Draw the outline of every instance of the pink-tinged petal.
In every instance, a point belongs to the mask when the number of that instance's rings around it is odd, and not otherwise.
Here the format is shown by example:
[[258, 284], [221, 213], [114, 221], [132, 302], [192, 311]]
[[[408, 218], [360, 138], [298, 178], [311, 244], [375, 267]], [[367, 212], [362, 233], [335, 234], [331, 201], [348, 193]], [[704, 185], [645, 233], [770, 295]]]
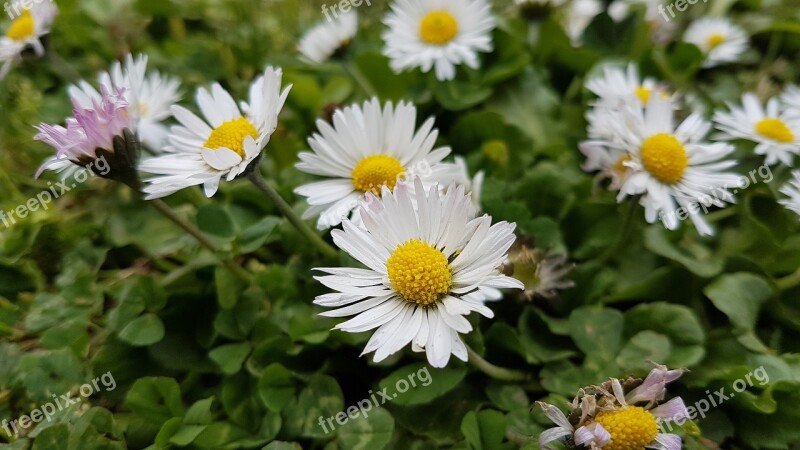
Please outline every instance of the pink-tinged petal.
[[556, 427], [549, 429], [540, 434], [539, 439], [539, 447], [543, 450], [549, 450], [553, 447], [549, 447], [549, 443], [559, 440], [571, 435], [572, 433], [571, 429], [566, 429], [562, 427]]
[[565, 428], [572, 430], [573, 428], [566, 416], [560, 409], [553, 405], [547, 403], [541, 402], [537, 402], [536, 405], [543, 410], [544, 414], [553, 422], [560, 427]]
[[684, 369], [669, 370], [666, 366], [657, 365], [651, 371], [641, 385], [628, 393], [625, 398], [628, 403], [633, 404], [640, 402], [646, 402], [650, 403], [663, 400], [665, 395], [665, 385], [678, 379], [684, 373]]
[[689, 413], [683, 401], [680, 397], [676, 397], [665, 403], [649, 411], [655, 416], [655, 417], [664, 421], [677, 421], [689, 418]]
[[678, 435], [665, 433], [659, 433], [656, 437], [655, 442], [648, 446], [660, 450], [681, 450], [682, 446], [682, 442], [680, 437]]
[[611, 439], [611, 435], [600, 423], [596, 422], [581, 427], [574, 433], [574, 439], [576, 444], [592, 448], [605, 446]]

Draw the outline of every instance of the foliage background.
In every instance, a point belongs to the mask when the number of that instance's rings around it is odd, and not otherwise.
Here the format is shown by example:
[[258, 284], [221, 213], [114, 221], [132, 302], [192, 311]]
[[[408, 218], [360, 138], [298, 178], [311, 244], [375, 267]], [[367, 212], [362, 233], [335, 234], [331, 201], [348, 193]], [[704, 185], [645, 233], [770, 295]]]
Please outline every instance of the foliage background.
[[[495, 2], [495, 11], [505, 19], [495, 34], [496, 52], [483, 58], [483, 70], [461, 72], [457, 82], [441, 84], [419, 73], [393, 75], [381, 54], [380, 19], [388, 7], [383, 0], [361, 8], [361, 31], [351, 50], [347, 70], [335, 63], [312, 69], [298, 62], [293, 48], [303, 29], [322, 19], [319, 1], [195, 0], [64, 0], [49, 45], [72, 69], [55, 56], [25, 62], [0, 85], [0, 207], [7, 212], [47, 187], [48, 179], [34, 180], [32, 175], [51, 150], [32, 140], [34, 123], [61, 123], [70, 111], [66, 90], [73, 69], [87, 79], [130, 51], [148, 53], [152, 66], [184, 80], [184, 103], [190, 103], [195, 88], [216, 80], [239, 95], [265, 63], [281, 65], [294, 87], [261, 168], [299, 211], [304, 207], [291, 189], [311, 179], [292, 167], [326, 105], [364, 100], [371, 86], [383, 100], [413, 99], [424, 117], [436, 115], [441, 141], [488, 175], [482, 206], [497, 220], [511, 220], [541, 248], [567, 255], [578, 265], [571, 277], [577, 284], [557, 300], [527, 302], [512, 295], [494, 306], [495, 320], [471, 318], [476, 328], [466, 341], [493, 363], [529, 373], [530, 379], [517, 384], [497, 381], [457, 361], [442, 370], [430, 370], [435, 382], [327, 435], [317, 425], [318, 416], [332, 416], [420, 366], [425, 360], [407, 350], [378, 365], [358, 356], [368, 336], [330, 331], [335, 321], [318, 317], [311, 300], [325, 290], [310, 277], [312, 267], [338, 262], [322, 260], [255, 190], [245, 182], [225, 183], [213, 201], [190, 189], [170, 197], [168, 202], [255, 275], [252, 285], [242, 284], [195, 242], [120, 186], [95, 178], [0, 234], [0, 419], [13, 419], [105, 372], [112, 372], [118, 388], [91, 398], [0, 449], [268, 448], [461, 449], [537, 448], [536, 436], [551, 425], [531, 404], [541, 398], [565, 407], [577, 388], [616, 376], [646, 374], [646, 358], [692, 370], [670, 391], [691, 403], [763, 365], [771, 382], [738, 395], [682, 431], [686, 448], [787, 448], [800, 444], [800, 276], [800, 222], [775, 202], [776, 189], [789, 175], [777, 169], [773, 183], [759, 183], [740, 193], [739, 205], [711, 214], [718, 236], [704, 240], [688, 225], [676, 233], [645, 224], [640, 209], [620, 204], [580, 169], [582, 158], [575, 146], [585, 135], [584, 113], [591, 97], [581, 86], [599, 60], [637, 61], [646, 73], [720, 105], [748, 90], [771, 96], [785, 83], [800, 81], [800, 13], [794, 0], [702, 1], [678, 18], [685, 23], [711, 9], [741, 22], [752, 34], [753, 48], [739, 66], [701, 72], [698, 49], [684, 44], [653, 47], [640, 13], [617, 25], [603, 14], [587, 30], [583, 48], [572, 48], [555, 18], [539, 22], [539, 42], [530, 46], [528, 27], [508, 2]], [[739, 151], [742, 173], [761, 164], [744, 145]], [[368, 81], [360, 84], [352, 77], [354, 66]]]

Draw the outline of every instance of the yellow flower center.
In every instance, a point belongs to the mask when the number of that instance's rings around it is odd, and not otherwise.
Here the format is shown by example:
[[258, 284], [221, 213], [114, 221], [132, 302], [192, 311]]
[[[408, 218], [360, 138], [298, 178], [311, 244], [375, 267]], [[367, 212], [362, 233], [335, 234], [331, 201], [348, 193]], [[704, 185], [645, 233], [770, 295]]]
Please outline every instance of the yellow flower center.
[[388, 155], [380, 154], [378, 155], [373, 155], [363, 158], [354, 168], [351, 175], [353, 184], [356, 189], [362, 192], [371, 192], [380, 196], [381, 186], [386, 186], [391, 190], [393, 190], [400, 175], [404, 173], [405, 169], [398, 159]]
[[710, 50], [711, 49], [712, 49], [723, 43], [725, 41], [725, 37], [723, 34], [719, 33], [715, 33], [708, 37], [706, 43]]
[[35, 29], [34, 21], [28, 9], [25, 9], [19, 17], [13, 21], [6, 32], [6, 36], [11, 39], [17, 41], [22, 41], [34, 35]]
[[594, 421], [600, 423], [611, 436], [611, 440], [604, 446], [602, 450], [643, 450], [645, 446], [653, 442], [659, 432], [659, 428], [656, 419], [653, 414], [641, 407], [626, 407], [626, 408], [614, 411], [604, 412], [599, 413]]
[[642, 145], [640, 154], [645, 169], [654, 177], [664, 183], [671, 184], [678, 182], [682, 177], [685, 170], [688, 166], [688, 157], [684, 147], [675, 136], [665, 133], [660, 133], [652, 136], [645, 140]]
[[225, 122], [215, 129], [214, 129], [208, 139], [204, 144], [205, 148], [216, 150], [222, 148], [227, 148], [237, 153], [244, 159], [246, 155], [244, 148], [244, 143], [245, 137], [250, 136], [255, 140], [258, 136], [258, 131], [252, 123], [243, 117], [238, 118], [227, 122]]
[[756, 124], [756, 132], [775, 141], [785, 143], [795, 141], [795, 136], [786, 124], [782, 120], [775, 118], [764, 118]]
[[644, 87], [640, 86], [636, 88], [635, 93], [640, 100], [643, 104], [647, 104], [649, 100], [650, 96], [652, 90]]
[[405, 300], [423, 306], [431, 305], [448, 293], [452, 284], [452, 273], [445, 255], [433, 246], [419, 239], [411, 239], [406, 242], [397, 246], [387, 261], [387, 269], [390, 282], [395, 291]]
[[457, 35], [459, 28], [458, 24], [454, 17], [449, 13], [445, 11], [434, 11], [429, 13], [422, 19], [419, 29], [420, 38], [426, 43], [434, 45], [443, 45], [448, 43]]

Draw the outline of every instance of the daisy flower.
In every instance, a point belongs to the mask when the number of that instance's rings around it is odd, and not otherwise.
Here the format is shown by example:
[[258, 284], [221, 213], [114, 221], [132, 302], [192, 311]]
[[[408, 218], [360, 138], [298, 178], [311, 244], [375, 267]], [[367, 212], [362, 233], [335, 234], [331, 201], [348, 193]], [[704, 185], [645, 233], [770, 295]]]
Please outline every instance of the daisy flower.
[[492, 225], [490, 216], [475, 217], [476, 213], [462, 187], [447, 189], [443, 195], [436, 184], [426, 191], [419, 178], [415, 178], [413, 191], [403, 182], [392, 191], [384, 185], [381, 199], [373, 196], [362, 205], [363, 228], [347, 220], [343, 221], [343, 229], [332, 231], [334, 243], [368, 268], [320, 268], [326, 275], [316, 277], [321, 283], [337, 292], [318, 296], [313, 303], [334, 309], [321, 314], [328, 317], [356, 316], [334, 327], [341, 330], [354, 333], [377, 329], [368, 342], [362, 354], [374, 352], [374, 361], [379, 362], [410, 344], [415, 352], [426, 352], [428, 362], [434, 367], [446, 367], [451, 354], [463, 361], [467, 361], [467, 350], [459, 335], [472, 331], [472, 326], [465, 317], [473, 311], [490, 318], [494, 315], [484, 302], [501, 299], [499, 288], [523, 288], [520, 282], [499, 272], [508, 250], [515, 240], [515, 224], [503, 222]]
[[769, 165], [773, 165], [779, 162], [791, 166], [795, 155], [800, 154], [800, 116], [782, 108], [778, 99], [774, 97], [768, 101], [765, 109], [755, 94], [747, 93], [742, 96], [742, 108], [728, 102], [729, 112], [718, 111], [714, 114], [713, 119], [718, 130], [722, 131], [721, 139], [731, 140], [740, 139], [748, 140], [757, 143], [754, 153], [766, 156], [765, 163]]
[[608, 107], [619, 108], [629, 105], [646, 105], [654, 91], [662, 98], [670, 98], [670, 94], [662, 83], [653, 78], [642, 78], [636, 66], [631, 62], [624, 71], [621, 67], [605, 66], [602, 73], [589, 78], [586, 83], [586, 88], [599, 97], [596, 104]]
[[[572, 404], [572, 422], [558, 407], [542, 402], [536, 403], [557, 426], [542, 433], [539, 438], [540, 449], [550, 449], [552, 442], [563, 440], [578, 447], [609, 450], [643, 449], [647, 448], [661, 450], [680, 450], [682, 442], [678, 435], [660, 432], [660, 423], [686, 420], [690, 415], [680, 396], [663, 403], [666, 396], [665, 385], [679, 378], [684, 370], [669, 370], [666, 366], [656, 365], [644, 381], [629, 379], [624, 381], [612, 379], [600, 386], [591, 386], [580, 390]], [[638, 384], [634, 389], [629, 388]]]
[[748, 37], [744, 30], [725, 18], [705, 17], [693, 22], [685, 32], [684, 41], [694, 44], [707, 56], [703, 66], [706, 68], [716, 66], [721, 64], [737, 62], [741, 55], [748, 49], [749, 43]]
[[25, 48], [31, 47], [37, 56], [42, 56], [45, 50], [40, 38], [49, 33], [52, 22], [58, 13], [58, 9], [53, 1], [41, 1], [32, 3], [29, 8], [25, 8], [20, 11], [17, 6], [10, 8], [19, 15], [11, 22], [4, 35], [0, 39], [0, 77], [0, 81], [6, 76], [14, 62], [19, 60]]
[[339, 15], [337, 18], [319, 24], [310, 29], [301, 39], [298, 45], [298, 49], [304, 59], [314, 64], [319, 64], [324, 62], [331, 58], [337, 51], [347, 46], [356, 34], [358, 25], [358, 15], [354, 12]]
[[455, 186], [463, 186], [465, 191], [472, 201], [473, 206], [477, 211], [481, 211], [481, 196], [485, 173], [479, 170], [474, 177], [471, 176], [465, 159], [461, 156], [455, 156], [453, 163], [446, 163], [438, 164], [431, 174], [430, 178], [442, 187]]
[[[147, 76], [147, 65], [148, 59], [146, 55], [140, 55], [135, 59], [129, 54], [123, 63], [115, 62], [109, 72], [101, 72], [99, 76], [99, 84], [109, 90], [122, 88], [129, 107], [130, 118], [136, 125], [138, 137], [146, 147], [155, 151], [160, 151], [167, 140], [168, 129], [162, 122], [171, 117], [170, 107], [180, 99], [179, 88], [181, 83], [175, 78], [164, 76], [154, 70]], [[83, 105], [88, 105], [100, 98], [100, 93], [88, 82], [82, 81], [76, 85], [69, 87], [69, 94]]]
[[790, 210], [800, 215], [800, 171], [793, 171], [792, 175], [794, 179], [781, 188], [780, 192], [788, 196], [788, 198], [780, 200], [780, 203], [787, 207]]
[[395, 0], [384, 21], [389, 29], [382, 34], [385, 42], [384, 54], [389, 58], [392, 69], [396, 72], [418, 67], [427, 74], [433, 67], [438, 80], [450, 80], [455, 78], [457, 65], [464, 64], [473, 69], [479, 68], [478, 52], [490, 52], [492, 47], [491, 33], [495, 26], [495, 19], [491, 12], [490, 3], [486, 0]]
[[277, 127], [278, 117], [290, 89], [286, 88], [281, 92], [282, 70], [268, 67], [263, 75], [258, 77], [250, 86], [249, 103], [242, 102], [240, 109], [227, 91], [218, 84], [214, 84], [210, 92], [204, 88], [198, 89], [196, 101], [206, 120], [200, 118], [185, 108], [177, 105], [172, 106], [172, 113], [181, 125], [173, 126], [168, 139], [170, 145], [165, 148], [165, 154], [143, 161], [139, 168], [144, 172], [159, 175], [144, 181], [150, 184], [143, 189], [149, 199], [164, 197], [189, 186], [203, 185], [205, 193], [209, 198], [215, 194], [223, 177], [230, 181], [243, 174], [260, 155]]
[[619, 22], [623, 20], [629, 16], [632, 8], [640, 8], [643, 6], [645, 11], [644, 17], [649, 29], [651, 40], [655, 43], [662, 44], [666, 43], [672, 39], [678, 26], [678, 21], [668, 19], [666, 10], [665, 10], [661, 0], [615, 0], [608, 6], [608, 14], [614, 21]]
[[646, 108], [628, 108], [625, 119], [609, 124], [615, 136], [607, 145], [626, 151], [630, 159], [621, 164], [632, 169], [620, 187], [618, 201], [623, 201], [627, 196], [640, 195], [640, 203], [645, 209], [645, 217], [650, 224], [660, 219], [669, 230], [678, 228], [679, 216], [686, 214], [692, 221], [701, 235], [710, 235], [713, 231], [701, 217], [699, 205], [720, 207], [735, 200], [728, 190], [739, 182], [739, 175], [723, 171], [735, 165], [736, 161], [723, 159], [734, 151], [734, 147], [727, 143], [712, 143], [703, 141], [711, 128], [710, 124], [697, 114], [690, 115], [676, 128], [674, 124], [673, 107], [670, 101], [652, 95]]
[[[426, 188], [432, 181], [432, 174], [441, 170], [437, 166], [451, 151], [449, 147], [434, 148], [438, 133], [433, 127], [435, 119], [429, 118], [416, 130], [416, 108], [412, 103], [400, 102], [396, 107], [389, 101], [382, 108], [378, 100], [374, 98], [361, 105], [352, 105], [336, 111], [333, 116], [332, 125], [322, 120], [317, 121], [318, 131], [308, 141], [312, 152], [302, 152], [298, 155], [301, 161], [296, 166], [300, 171], [331, 178], [298, 187], [294, 192], [306, 198], [310, 206], [303, 218], [319, 217], [316, 227], [323, 229], [338, 226], [342, 220], [358, 210], [358, 206], [368, 191], [380, 196], [384, 186], [391, 190], [403, 179], [413, 179], [409, 174], [418, 175], [426, 181]], [[351, 220], [359, 221], [354, 215]]]
[[563, 21], [564, 31], [569, 38], [573, 46], [579, 46], [584, 32], [594, 19], [598, 15], [602, 13], [604, 9], [603, 3], [599, 0], [572, 0], [567, 7], [566, 15]]
[[95, 168], [95, 160], [102, 158], [106, 160], [103, 165], [112, 169], [114, 173], [104, 172], [101, 176], [125, 182], [133, 186], [138, 186], [138, 176], [134, 167], [139, 155], [135, 151], [131, 154], [126, 146], [115, 145], [119, 139], [128, 140], [125, 131], [135, 131], [128, 112], [128, 106], [122, 88], [112, 91], [102, 87], [99, 99], [95, 100], [88, 106], [83, 106], [78, 100], [73, 98], [73, 116], [66, 120], [66, 126], [43, 124], [37, 125], [38, 134], [33, 138], [56, 148], [56, 155], [45, 162], [36, 173], [36, 178], [45, 170], [51, 170], [61, 173], [65, 177], [72, 175], [81, 167]]
[[507, 263], [507, 274], [511, 273], [525, 285], [524, 295], [526, 299], [531, 300], [537, 298], [552, 299], [557, 297], [559, 291], [574, 287], [574, 282], [565, 278], [574, 270], [574, 264], [568, 263], [566, 256], [562, 255], [550, 255], [544, 250], [535, 248], [523, 243], [519, 243], [511, 249]]

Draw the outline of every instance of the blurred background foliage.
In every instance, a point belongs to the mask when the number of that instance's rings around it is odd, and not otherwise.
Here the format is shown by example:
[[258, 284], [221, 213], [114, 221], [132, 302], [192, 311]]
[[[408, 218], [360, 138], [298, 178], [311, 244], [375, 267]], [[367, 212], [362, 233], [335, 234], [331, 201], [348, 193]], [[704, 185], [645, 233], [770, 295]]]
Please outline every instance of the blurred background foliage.
[[[217, 80], [239, 96], [265, 64], [281, 65], [294, 88], [261, 165], [298, 211], [304, 207], [291, 189], [312, 178], [292, 168], [317, 120], [332, 107], [378, 94], [382, 100], [410, 99], [419, 104], [420, 118], [435, 115], [441, 141], [487, 175], [482, 207], [497, 220], [517, 221], [521, 233], [552, 253], [566, 255], [578, 265], [571, 276], [577, 285], [554, 300], [526, 301], [513, 295], [494, 305], [494, 320], [471, 318], [476, 329], [465, 339], [491, 362], [529, 373], [529, 380], [517, 383], [498, 382], [456, 361], [446, 369], [430, 370], [434, 382], [326, 435], [316, 419], [331, 416], [420, 367], [421, 359], [405, 350], [378, 365], [358, 355], [368, 336], [330, 331], [335, 321], [317, 316], [311, 300], [325, 289], [311, 278], [311, 268], [337, 262], [320, 259], [268, 202], [246, 183], [226, 183], [213, 201], [188, 188], [167, 200], [253, 275], [252, 283], [241, 282], [204, 249], [122, 187], [94, 178], [0, 233], [0, 419], [15, 418], [101, 374], [111, 371], [117, 385], [0, 446], [7, 449], [237, 448], [414, 449], [453, 448], [474, 449], [537, 448], [538, 433], [552, 425], [530, 405], [540, 398], [565, 407], [577, 388], [616, 376], [646, 374], [648, 359], [691, 370], [671, 391], [691, 404], [763, 365], [770, 384], [749, 389], [682, 430], [685, 448], [798, 448], [800, 431], [800, 222], [775, 202], [776, 187], [789, 177], [785, 169], [739, 193], [738, 205], [709, 214], [718, 236], [702, 239], [689, 225], [674, 233], [644, 222], [640, 208], [620, 204], [583, 171], [576, 143], [585, 138], [584, 114], [591, 97], [582, 86], [599, 61], [635, 61], [649, 75], [667, 81], [687, 99], [702, 98], [709, 109], [737, 99], [744, 90], [772, 96], [786, 83], [800, 82], [800, 10], [795, 0], [718, 0], [697, 4], [677, 19], [684, 23], [711, 10], [740, 22], [751, 34], [753, 47], [740, 65], [700, 71], [700, 51], [687, 44], [651, 45], [641, 12], [616, 25], [603, 13], [589, 25], [581, 48], [572, 47], [559, 24], [558, 13], [531, 25], [520, 18], [510, 1], [494, 3], [502, 24], [494, 35], [496, 49], [477, 71], [461, 69], [455, 82], [439, 83], [419, 72], [393, 75], [380, 51], [384, 0], [359, 8], [361, 28], [344, 62], [312, 67], [299, 63], [294, 46], [304, 29], [323, 19], [320, 0], [63, 0], [44, 59], [26, 59], [0, 85], [0, 207], [7, 212], [48, 187], [53, 178], [33, 179], [32, 175], [51, 150], [32, 139], [35, 123], [61, 123], [71, 110], [65, 88], [79, 76], [89, 79], [129, 52], [148, 54], [152, 67], [183, 80], [184, 104], [190, 105], [195, 88]], [[738, 151], [742, 174], [761, 164], [744, 145]], [[532, 44], [530, 26], [539, 30]]]

